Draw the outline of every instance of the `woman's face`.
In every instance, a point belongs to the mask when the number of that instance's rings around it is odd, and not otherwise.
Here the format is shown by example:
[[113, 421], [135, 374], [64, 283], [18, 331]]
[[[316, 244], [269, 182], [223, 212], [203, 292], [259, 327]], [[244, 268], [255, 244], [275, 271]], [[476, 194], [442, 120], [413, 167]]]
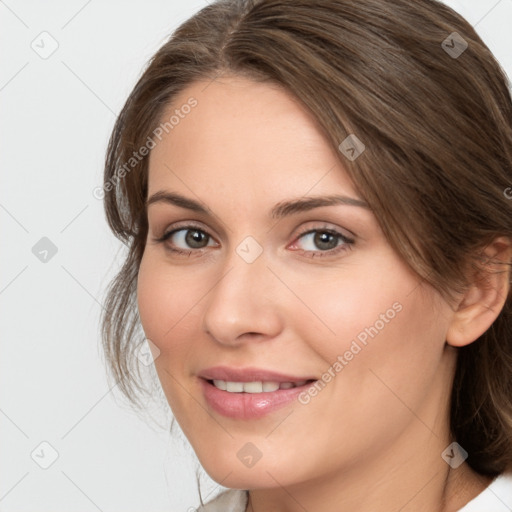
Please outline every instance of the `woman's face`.
[[[225, 486], [250, 489], [292, 485], [335, 472], [390, 468], [389, 461], [409, 461], [412, 456], [440, 460], [440, 451], [432, 450], [434, 435], [445, 435], [452, 375], [456, 358], [444, 340], [453, 312], [435, 291], [419, 279], [394, 252], [380, 230], [377, 219], [361, 199], [343, 169], [344, 155], [333, 151], [308, 113], [281, 88], [230, 76], [211, 82], [197, 82], [182, 92], [164, 117], [166, 121], [178, 108], [180, 120], [159, 140], [150, 155], [148, 216], [149, 232], [138, 278], [138, 305], [145, 334], [161, 351], [155, 362], [158, 375], [174, 414], [208, 473]], [[335, 196], [340, 200], [322, 204], [311, 200]], [[198, 101], [193, 109], [180, 109], [192, 97]]]

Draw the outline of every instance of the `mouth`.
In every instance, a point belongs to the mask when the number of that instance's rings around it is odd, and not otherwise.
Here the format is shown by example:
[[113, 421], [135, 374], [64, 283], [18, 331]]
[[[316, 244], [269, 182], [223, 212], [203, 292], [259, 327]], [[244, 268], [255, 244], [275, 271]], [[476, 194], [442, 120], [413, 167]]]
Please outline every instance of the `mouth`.
[[250, 393], [252, 394], [268, 392], [274, 392], [280, 390], [286, 390], [304, 386], [316, 381], [313, 379], [303, 380], [295, 382], [287, 381], [283, 382], [271, 381], [252, 381], [248, 382], [228, 381], [218, 379], [206, 380], [217, 389], [231, 393]]
[[211, 410], [229, 418], [249, 420], [262, 417], [286, 406], [291, 406], [300, 393], [304, 391], [317, 380], [308, 376], [296, 377], [262, 369], [250, 368], [245, 369], [225, 367], [215, 367], [202, 371], [198, 375], [205, 400]]

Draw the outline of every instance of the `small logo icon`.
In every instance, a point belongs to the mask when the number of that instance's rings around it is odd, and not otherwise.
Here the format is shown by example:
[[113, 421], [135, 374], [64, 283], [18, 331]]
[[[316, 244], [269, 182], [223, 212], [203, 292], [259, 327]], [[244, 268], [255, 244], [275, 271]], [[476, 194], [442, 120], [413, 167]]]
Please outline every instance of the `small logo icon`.
[[263, 250], [261, 246], [252, 236], [248, 236], [237, 246], [236, 251], [239, 256], [247, 263], [252, 263], [262, 254]]
[[468, 453], [457, 442], [453, 442], [443, 451], [441, 455], [443, 459], [448, 464], [455, 469], [459, 467], [468, 457]]
[[160, 349], [150, 340], [146, 338], [135, 350], [135, 355], [144, 366], [150, 366], [160, 355]]
[[341, 142], [338, 147], [340, 151], [345, 157], [351, 161], [355, 160], [364, 152], [366, 148], [362, 141], [354, 134], [351, 134]]
[[43, 469], [47, 469], [59, 458], [59, 454], [55, 448], [47, 441], [42, 441], [31, 453], [31, 458]]
[[443, 49], [448, 55], [454, 59], [456, 59], [468, 48], [468, 44], [466, 40], [462, 36], [456, 32], [452, 32], [441, 44]]
[[42, 59], [46, 60], [58, 49], [59, 45], [56, 39], [50, 34], [46, 31], [42, 31], [31, 43], [31, 47]]
[[95, 199], [101, 200], [104, 199], [105, 195], [105, 190], [103, 187], [99, 187], [99, 186], [93, 189], [92, 193]]
[[32, 253], [43, 263], [48, 263], [58, 251], [57, 247], [50, 239], [46, 237], [42, 237], [32, 248]]
[[238, 458], [246, 467], [251, 468], [260, 460], [262, 456], [262, 452], [251, 442], [247, 442], [237, 453]]

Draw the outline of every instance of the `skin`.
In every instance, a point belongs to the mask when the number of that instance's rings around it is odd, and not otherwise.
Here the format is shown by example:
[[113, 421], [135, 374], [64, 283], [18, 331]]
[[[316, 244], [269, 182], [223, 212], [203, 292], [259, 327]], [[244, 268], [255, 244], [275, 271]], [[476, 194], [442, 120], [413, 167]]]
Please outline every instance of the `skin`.
[[[144, 331], [160, 352], [155, 361], [158, 376], [176, 418], [209, 475], [226, 487], [251, 490], [248, 511], [408, 511], [423, 512], [456, 511], [477, 495], [491, 482], [472, 471], [466, 463], [453, 470], [440, 456], [452, 441], [448, 427], [450, 393], [456, 361], [456, 347], [471, 343], [490, 326], [502, 308], [508, 289], [506, 272], [493, 277], [492, 287], [481, 289], [475, 284], [453, 304], [447, 304], [434, 289], [420, 279], [391, 248], [370, 209], [351, 205], [324, 206], [277, 220], [269, 217], [269, 210], [280, 202], [302, 197], [335, 194], [361, 198], [343, 168], [343, 157], [332, 150], [309, 113], [286, 92], [276, 86], [227, 75], [212, 82], [194, 82], [175, 99], [169, 113], [193, 96], [199, 104], [151, 150], [148, 198], [160, 191], [175, 192], [208, 206], [208, 215], [157, 201], [148, 207], [149, 234], [138, 277], [138, 305]], [[202, 394], [197, 372], [214, 365], [260, 367], [292, 375], [320, 377], [350, 347], [351, 341], [397, 302], [403, 308], [306, 406], [297, 402], [257, 420], [231, 420], [211, 410]], [[314, 243], [313, 235], [300, 236], [306, 231], [327, 228], [353, 238], [352, 246], [335, 237], [330, 247], [343, 248], [335, 254]], [[207, 234], [202, 243], [187, 246], [184, 230], [162, 243], [154, 240], [190, 221]], [[245, 262], [235, 250], [247, 236], [253, 236], [264, 252], [252, 263]], [[254, 443], [263, 457], [250, 469], [237, 458], [237, 453], [247, 442]], [[485, 254], [510, 261], [509, 240], [497, 240]], [[175, 255], [170, 246], [190, 251], [191, 255]]]

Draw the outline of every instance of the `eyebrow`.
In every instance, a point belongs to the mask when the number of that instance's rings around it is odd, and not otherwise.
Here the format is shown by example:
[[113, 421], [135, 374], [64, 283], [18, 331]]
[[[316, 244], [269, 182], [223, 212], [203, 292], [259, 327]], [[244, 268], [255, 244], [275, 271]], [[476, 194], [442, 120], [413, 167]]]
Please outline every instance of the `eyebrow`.
[[[341, 195], [331, 195], [327, 196], [323, 196], [303, 197], [277, 203], [270, 212], [270, 217], [274, 219], [278, 219], [295, 214], [326, 206], [341, 205], [347, 205], [370, 209], [369, 205], [363, 200]], [[146, 207], [156, 203], [163, 203], [170, 204], [204, 214], [210, 214], [209, 209], [197, 201], [174, 192], [162, 191], [158, 191], [149, 197], [146, 203]]]

